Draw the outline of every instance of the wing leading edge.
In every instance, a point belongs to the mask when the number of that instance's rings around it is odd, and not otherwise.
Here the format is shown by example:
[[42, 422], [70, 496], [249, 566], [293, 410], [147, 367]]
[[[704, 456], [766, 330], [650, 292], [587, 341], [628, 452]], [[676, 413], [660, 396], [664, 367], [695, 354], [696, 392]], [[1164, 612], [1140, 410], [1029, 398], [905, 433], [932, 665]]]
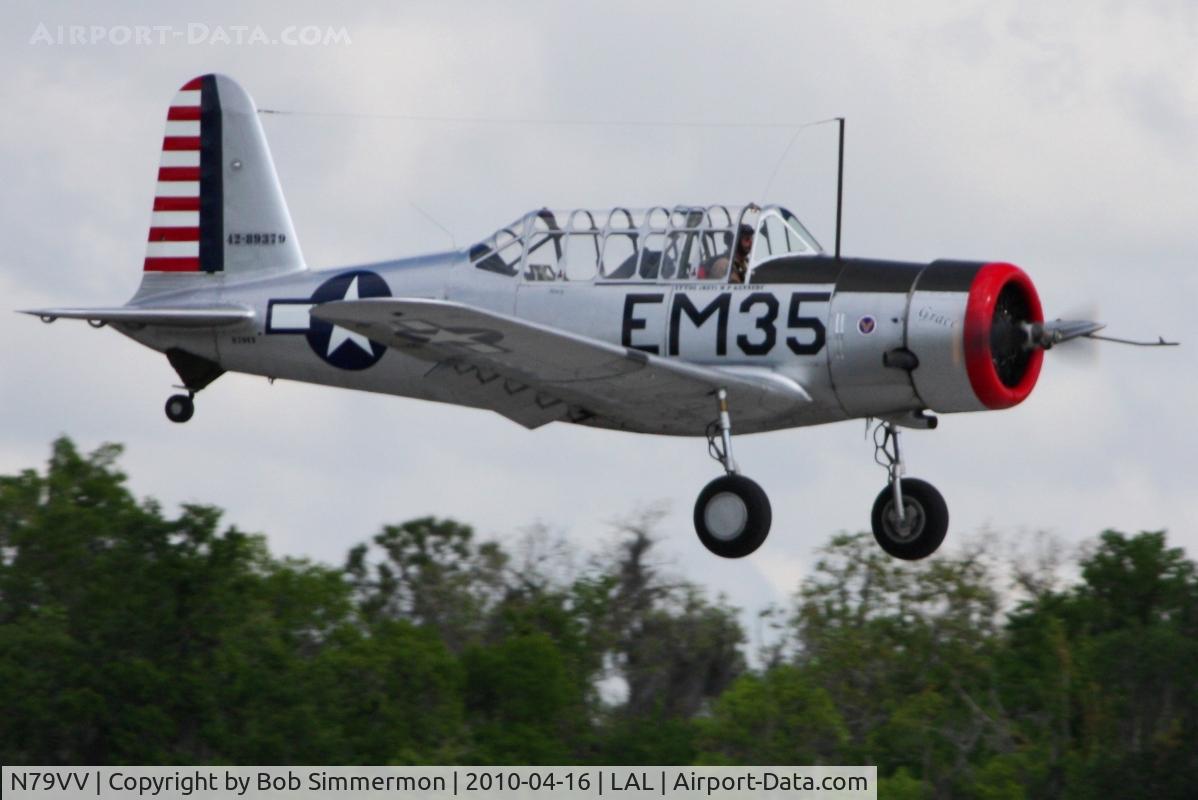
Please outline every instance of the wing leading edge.
[[792, 411], [796, 405], [810, 403], [811, 396], [795, 381], [764, 368], [738, 368], [734, 371], [668, 359], [520, 319], [448, 301], [421, 299], [373, 298], [320, 304], [312, 309], [311, 315], [433, 364], [427, 377], [454, 385], [455, 393], [466, 393], [477, 406], [490, 408], [531, 429], [555, 420], [585, 421], [596, 416], [609, 426], [648, 432], [702, 434], [716, 414], [713, 392], [725, 388], [739, 423], [764, 422]]

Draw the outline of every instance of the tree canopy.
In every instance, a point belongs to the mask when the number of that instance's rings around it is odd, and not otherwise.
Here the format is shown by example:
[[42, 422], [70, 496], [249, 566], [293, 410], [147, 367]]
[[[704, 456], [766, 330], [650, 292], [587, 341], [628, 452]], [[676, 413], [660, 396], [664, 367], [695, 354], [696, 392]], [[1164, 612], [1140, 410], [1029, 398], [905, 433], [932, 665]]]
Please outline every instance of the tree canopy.
[[671, 572], [654, 547], [658, 517], [645, 513], [620, 525], [612, 547], [582, 556], [542, 529], [501, 545], [453, 519], [422, 518], [386, 526], [335, 567], [270, 554], [264, 537], [223, 525], [217, 507], [187, 504], [172, 516], [153, 500], [136, 500], [117, 464], [121, 448], [109, 444], [85, 455], [66, 438], [55, 441], [47, 467], [0, 478], [0, 759], [9, 764], [163, 763], [877, 764], [883, 797], [990, 798], [1191, 797], [1198, 782], [1198, 586], [1196, 566], [1160, 532], [1103, 532], [1075, 561], [1046, 572], [1002, 559], [984, 546], [962, 547], [914, 564], [891, 560], [864, 534], [833, 536], [796, 590], [791, 608], [762, 610], [775, 636], [758, 654], [748, 654], [740, 610]]

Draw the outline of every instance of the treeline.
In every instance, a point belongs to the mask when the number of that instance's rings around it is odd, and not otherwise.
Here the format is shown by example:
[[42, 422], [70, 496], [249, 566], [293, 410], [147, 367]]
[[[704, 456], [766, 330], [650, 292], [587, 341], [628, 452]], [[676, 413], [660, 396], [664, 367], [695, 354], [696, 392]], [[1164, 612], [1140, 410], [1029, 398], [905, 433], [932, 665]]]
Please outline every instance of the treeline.
[[864, 535], [834, 536], [788, 607], [761, 613], [772, 636], [750, 666], [738, 610], [664, 569], [655, 554], [651, 515], [624, 524], [609, 546], [587, 555], [536, 531], [510, 547], [479, 539], [459, 522], [427, 518], [386, 527], [338, 568], [270, 555], [263, 538], [221, 526], [217, 508], [186, 505], [176, 517], [129, 494], [112, 445], [85, 455], [60, 438], [45, 471], [0, 477], [0, 760], [9, 764], [369, 763], [580, 764], [878, 764], [883, 798], [1180, 798], [1198, 795], [1198, 578], [1193, 564], [1160, 533], [1104, 533], [1077, 561], [1036, 566], [1004, 561], [982, 547], [912, 565], [890, 560]]

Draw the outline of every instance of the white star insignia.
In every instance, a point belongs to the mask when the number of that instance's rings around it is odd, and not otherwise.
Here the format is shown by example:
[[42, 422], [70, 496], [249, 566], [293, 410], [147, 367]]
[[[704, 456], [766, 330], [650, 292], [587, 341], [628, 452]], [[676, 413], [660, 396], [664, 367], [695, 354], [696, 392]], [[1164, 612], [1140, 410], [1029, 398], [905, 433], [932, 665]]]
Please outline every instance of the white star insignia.
[[[373, 355], [373, 350], [369, 339], [363, 335], [349, 331], [338, 326], [334, 326], [331, 333], [328, 347], [326, 353], [326, 357], [331, 357], [336, 350], [348, 341], [369, 355]], [[356, 275], [347, 288], [342, 300], [359, 300], [358, 278]]]

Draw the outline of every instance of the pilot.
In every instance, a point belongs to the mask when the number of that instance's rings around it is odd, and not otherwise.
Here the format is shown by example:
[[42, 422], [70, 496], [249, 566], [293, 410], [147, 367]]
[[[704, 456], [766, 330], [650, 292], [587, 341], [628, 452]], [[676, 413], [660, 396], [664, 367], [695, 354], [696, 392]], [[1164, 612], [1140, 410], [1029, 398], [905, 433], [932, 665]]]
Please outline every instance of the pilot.
[[732, 259], [730, 281], [732, 283], [742, 284], [746, 282], [750, 254], [753, 246], [754, 234], [752, 226], [745, 224], [740, 224], [738, 234], [737, 245]]
[[699, 266], [698, 277], [705, 280], [723, 280], [728, 275], [731, 262], [731, 275], [729, 279], [731, 283], [742, 284], [746, 281], [749, 256], [752, 249], [754, 234], [752, 226], [745, 224], [740, 224], [738, 231], [738, 236], [730, 263], [728, 253], [722, 254]]

